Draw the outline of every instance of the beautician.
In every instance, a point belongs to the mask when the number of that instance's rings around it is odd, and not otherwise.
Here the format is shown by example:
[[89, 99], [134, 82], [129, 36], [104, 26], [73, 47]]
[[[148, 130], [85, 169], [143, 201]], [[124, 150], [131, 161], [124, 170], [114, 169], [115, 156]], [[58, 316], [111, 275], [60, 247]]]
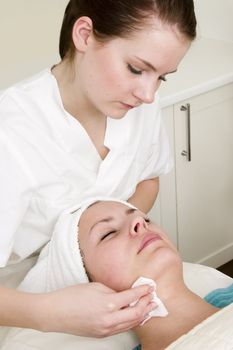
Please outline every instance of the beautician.
[[[161, 82], [166, 80], [167, 74], [175, 72], [196, 34], [196, 22], [192, 0], [133, 0], [113, 0], [72, 0], [67, 4], [60, 36], [60, 63], [8, 89], [0, 95], [0, 160], [1, 164], [0, 181], [0, 264], [2, 268], [10, 264], [19, 262], [38, 252], [49, 240], [55, 223], [61, 211], [88, 196], [104, 194], [128, 201], [145, 212], [149, 211], [157, 196], [159, 185], [159, 175], [167, 172], [171, 169], [168, 141], [162, 124], [158, 99], [156, 92]], [[0, 290], [0, 324], [6, 326], [26, 327], [44, 331], [61, 332], [97, 337], [106, 336], [127, 330], [140, 323], [151, 309], [151, 291], [147, 285], [117, 293], [101, 284], [91, 283], [71, 287], [45, 294], [33, 294], [21, 292], [2, 286]], [[132, 308], [125, 306], [138, 299], [139, 303]]]

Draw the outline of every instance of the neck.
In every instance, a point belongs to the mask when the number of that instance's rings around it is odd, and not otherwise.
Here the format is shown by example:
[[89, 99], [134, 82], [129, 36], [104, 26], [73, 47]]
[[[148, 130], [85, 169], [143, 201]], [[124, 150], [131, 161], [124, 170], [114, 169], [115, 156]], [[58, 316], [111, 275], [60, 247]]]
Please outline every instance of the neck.
[[214, 313], [218, 311], [218, 309], [210, 305], [198, 296], [190, 291], [185, 285], [181, 285], [171, 291], [166, 291], [166, 297], [163, 301], [169, 313], [167, 317], [153, 317], [142, 326], [138, 326], [135, 330], [141, 342], [143, 350], [155, 350], [153, 349], [161, 350], [166, 348], [170, 344], [195, 326]]
[[109, 149], [104, 145], [104, 141], [106, 129], [107, 118], [93, 106], [83, 92], [83, 90], [76, 71], [75, 72], [75, 67], [76, 63], [73, 63], [65, 60], [63, 61], [53, 68], [52, 72], [55, 77], [57, 81], [63, 105], [64, 109], [78, 121], [83, 126], [96, 149], [101, 159], [105, 158], [109, 151]]
[[92, 106], [89, 100], [88, 100], [83, 92], [82, 85], [78, 78], [78, 73], [75, 67], [78, 66], [78, 62], [71, 62], [67, 60], [62, 61], [52, 69], [52, 73], [56, 78], [60, 93], [64, 109], [75, 118], [83, 125], [86, 123], [93, 123], [103, 121], [105, 123], [106, 117]]

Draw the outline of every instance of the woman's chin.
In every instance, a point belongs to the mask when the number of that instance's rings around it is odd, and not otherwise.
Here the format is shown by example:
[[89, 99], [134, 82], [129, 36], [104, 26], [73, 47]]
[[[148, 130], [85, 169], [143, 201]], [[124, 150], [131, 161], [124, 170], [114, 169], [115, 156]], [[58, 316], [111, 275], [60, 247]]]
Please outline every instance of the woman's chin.
[[160, 248], [153, 254], [152, 254], [150, 259], [148, 259], [148, 262], [140, 272], [140, 276], [153, 279], [155, 281], [161, 277], [161, 276], [169, 274], [174, 272], [174, 269], [178, 271], [182, 270], [182, 262], [180, 256], [174, 251], [170, 249], [164, 248]]

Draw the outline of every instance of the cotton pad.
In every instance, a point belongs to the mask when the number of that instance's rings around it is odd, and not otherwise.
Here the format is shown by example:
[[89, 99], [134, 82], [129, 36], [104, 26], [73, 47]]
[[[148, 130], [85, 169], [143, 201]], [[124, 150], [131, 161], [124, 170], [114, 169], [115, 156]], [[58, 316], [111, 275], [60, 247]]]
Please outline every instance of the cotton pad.
[[[158, 297], [156, 293], [156, 284], [154, 280], [148, 278], [142, 277], [140, 277], [133, 283], [132, 288], [142, 285], [149, 285], [153, 287], [154, 288], [154, 292], [152, 293], [153, 297], [152, 302], [154, 302], [157, 306], [157, 308], [149, 312], [148, 316], [142, 321], [141, 325], [145, 324], [151, 317], [166, 317], [168, 314], [168, 312], [165, 306], [161, 300]], [[137, 302], [138, 301], [135, 302], [130, 304], [130, 306], [134, 306]]]

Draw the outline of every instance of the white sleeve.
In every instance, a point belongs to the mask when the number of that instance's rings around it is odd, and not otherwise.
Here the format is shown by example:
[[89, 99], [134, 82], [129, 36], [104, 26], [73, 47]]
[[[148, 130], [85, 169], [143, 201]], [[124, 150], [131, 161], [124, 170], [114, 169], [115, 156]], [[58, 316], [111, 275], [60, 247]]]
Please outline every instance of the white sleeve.
[[0, 177], [0, 252], [0, 267], [5, 266], [11, 254], [14, 243], [14, 238], [30, 202], [32, 190], [35, 184], [27, 165], [25, 164], [22, 156], [13, 143], [9, 141], [6, 135], [0, 130], [0, 162], [1, 166]]

